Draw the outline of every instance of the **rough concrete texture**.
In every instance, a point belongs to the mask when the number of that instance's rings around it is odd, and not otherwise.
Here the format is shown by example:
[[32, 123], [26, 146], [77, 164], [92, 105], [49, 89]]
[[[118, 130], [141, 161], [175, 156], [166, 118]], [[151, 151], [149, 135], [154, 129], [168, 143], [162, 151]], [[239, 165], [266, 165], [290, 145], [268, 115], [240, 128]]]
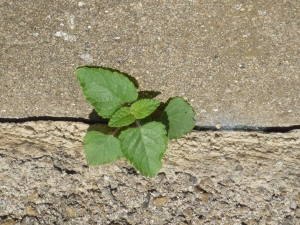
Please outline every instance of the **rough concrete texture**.
[[90, 0], [77, 1], [73, 0], [59, 1], [46, 0], [42, 1], [22, 1], [0, 0], [0, 24], [1, 28], [0, 41], [1, 50], [0, 59], [0, 117], [56, 116], [87, 117], [91, 111], [91, 107], [82, 96], [80, 88], [75, 79], [74, 72], [77, 67], [85, 65], [101, 66], [119, 70], [135, 77], [139, 83], [141, 90], [151, 90], [163, 92], [158, 98], [164, 101], [170, 97], [179, 96], [185, 97], [195, 109], [197, 125], [214, 125], [218, 123], [225, 125], [286, 126], [300, 124], [300, 81], [299, 77], [300, 65], [299, 55], [300, 43], [299, 23], [300, 19], [300, 3], [294, 0], [274, 1], [248, 1], [242, 0], [226, 1], [182, 0], [125, 1], [107, 0], [102, 1]]
[[59, 122], [39, 122], [19, 124], [0, 123], [0, 224], [196, 224], [218, 224], [239, 225], [270, 224], [295, 225], [300, 224], [300, 179], [299, 130], [287, 133], [229, 132], [193, 132], [179, 140], [170, 142], [160, 174], [152, 180], [139, 175], [124, 159], [112, 164], [96, 167], [88, 167], [85, 162], [81, 141], [89, 125], [79, 123]]

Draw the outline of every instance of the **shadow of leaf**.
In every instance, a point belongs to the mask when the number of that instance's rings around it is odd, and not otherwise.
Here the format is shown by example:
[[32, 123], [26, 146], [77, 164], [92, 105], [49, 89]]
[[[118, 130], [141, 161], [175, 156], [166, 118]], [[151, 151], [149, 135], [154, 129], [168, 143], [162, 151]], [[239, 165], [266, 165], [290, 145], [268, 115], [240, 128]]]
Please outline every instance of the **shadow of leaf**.
[[154, 98], [162, 93], [158, 91], [139, 91], [138, 94], [139, 98], [138, 96], [138, 99], [146, 99], [146, 98], [150, 99]]

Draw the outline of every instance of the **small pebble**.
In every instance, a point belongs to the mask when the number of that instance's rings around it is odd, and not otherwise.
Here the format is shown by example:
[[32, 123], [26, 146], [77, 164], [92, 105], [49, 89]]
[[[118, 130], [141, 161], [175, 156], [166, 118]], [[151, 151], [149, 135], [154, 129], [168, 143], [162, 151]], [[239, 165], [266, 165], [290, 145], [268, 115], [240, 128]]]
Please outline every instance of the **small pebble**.
[[167, 203], [168, 199], [167, 197], [157, 197], [159, 198], [155, 198], [154, 201], [155, 205], [158, 206], [162, 206], [166, 201]]
[[300, 218], [300, 208], [298, 208], [297, 210], [296, 208], [295, 216], [299, 218]]
[[215, 127], [216, 129], [220, 130], [222, 128], [221, 124], [216, 124]]
[[297, 205], [295, 201], [291, 201], [290, 206], [291, 209], [296, 209]]

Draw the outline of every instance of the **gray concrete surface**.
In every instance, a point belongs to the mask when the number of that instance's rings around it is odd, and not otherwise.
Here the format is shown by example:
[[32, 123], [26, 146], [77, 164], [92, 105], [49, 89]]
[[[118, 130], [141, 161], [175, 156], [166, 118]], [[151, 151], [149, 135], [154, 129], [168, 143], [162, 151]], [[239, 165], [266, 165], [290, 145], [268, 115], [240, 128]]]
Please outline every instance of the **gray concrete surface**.
[[66, 122], [44, 122], [40, 121], [20, 124], [0, 123], [0, 225], [24, 224], [98, 224], [135, 225], [145, 224], [166, 225], [201, 224], [216, 225], [300, 225], [300, 165], [299, 161], [300, 129], [289, 133], [229, 132], [193, 132], [179, 140], [170, 142], [163, 163], [163, 167], [158, 175], [151, 180], [138, 174], [128, 163], [121, 159], [114, 163], [96, 167], [87, 167], [84, 157], [82, 139], [88, 127], [86, 124]]
[[299, 77], [300, 65], [299, 54], [300, 34], [300, 2], [294, 0], [276, 1], [204, 1], [192, 0], [114, 1], [76, 0], [56, 1], [49, 0], [39, 1], [22, 1], [0, 0], [0, 44], [1, 48], [0, 59], [0, 118], [15, 118], [33, 116], [54, 116], [87, 117], [92, 109], [82, 95], [74, 75], [76, 68], [83, 65], [91, 65], [107, 67], [127, 73], [136, 78], [140, 85], [140, 90], [151, 90], [163, 92], [157, 99], [165, 101], [170, 97], [179, 96], [185, 97], [195, 109], [197, 125], [214, 125], [218, 123], [223, 125], [284, 126], [300, 124], [300, 81]]

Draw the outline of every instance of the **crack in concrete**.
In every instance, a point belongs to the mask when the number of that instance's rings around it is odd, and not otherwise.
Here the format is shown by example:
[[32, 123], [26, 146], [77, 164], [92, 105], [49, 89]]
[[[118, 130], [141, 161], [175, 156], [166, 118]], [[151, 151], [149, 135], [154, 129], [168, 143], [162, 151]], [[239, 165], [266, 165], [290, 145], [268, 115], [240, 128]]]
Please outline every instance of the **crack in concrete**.
[[77, 117], [62, 117], [44, 116], [36, 116], [32, 117], [16, 118], [0, 118], [0, 123], [21, 123], [39, 121], [52, 121], [71, 122], [79, 122], [87, 124], [94, 124], [98, 123], [105, 124], [109, 122], [107, 121], [109, 120], [100, 118], [98, 119], [89, 119]]
[[291, 131], [300, 129], [300, 125], [282, 126], [267, 127], [257, 126], [248, 126], [238, 125], [236, 126], [226, 126], [222, 127], [219, 129], [214, 126], [196, 126], [195, 125], [194, 130], [199, 131], [234, 131], [247, 132], [251, 132], [256, 131], [256, 132], [275, 133], [286, 133]]
[[[300, 125], [282, 126], [265, 127], [261, 126], [252, 126], [240, 125], [236, 125], [234, 126], [222, 126], [219, 128], [215, 126], [196, 126], [195, 125], [194, 130], [199, 131], [242, 131], [247, 132], [258, 131], [268, 133], [286, 133], [291, 131], [294, 130], [300, 129]], [[89, 119], [77, 117], [64, 117], [42, 116], [34, 116], [36, 117], [14, 118], [0, 118], [0, 123], [21, 123], [39, 121], [49, 121], [74, 122], [78, 122], [86, 124], [106, 124], [108, 123], [108, 119], [99, 118], [93, 119]]]
[[61, 173], [65, 172], [67, 174], [72, 174], [70, 175], [77, 174], [79, 173], [77, 171], [64, 168], [58, 166], [54, 164], [53, 167], [53, 168], [57, 170]]

